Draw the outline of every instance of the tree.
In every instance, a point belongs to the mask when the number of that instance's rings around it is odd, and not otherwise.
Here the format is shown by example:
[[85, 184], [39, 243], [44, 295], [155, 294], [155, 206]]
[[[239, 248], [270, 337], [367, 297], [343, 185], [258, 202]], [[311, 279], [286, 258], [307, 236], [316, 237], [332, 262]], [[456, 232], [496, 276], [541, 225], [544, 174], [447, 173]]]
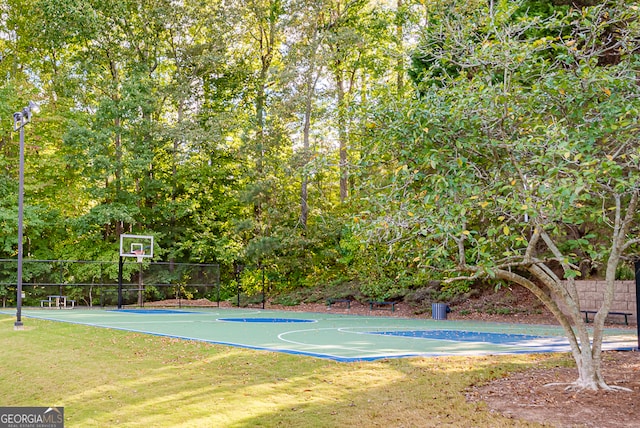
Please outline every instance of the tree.
[[[18, 133], [12, 133], [13, 121], [9, 120], [15, 112], [34, 100], [44, 107], [33, 119], [26, 129], [25, 148], [25, 166], [24, 248], [26, 257], [37, 257], [48, 258], [51, 254], [51, 243], [59, 240], [62, 229], [62, 214], [67, 211], [71, 204], [51, 203], [68, 191], [59, 189], [57, 183], [66, 181], [67, 176], [64, 170], [55, 168], [61, 164], [61, 157], [57, 155], [55, 139], [61, 132], [56, 120], [56, 113], [48, 105], [54, 100], [40, 90], [44, 87], [48, 87], [50, 71], [42, 66], [43, 61], [32, 54], [33, 50], [42, 48], [39, 38], [28, 36], [39, 33], [40, 28], [34, 16], [38, 14], [21, 1], [10, 1], [0, 7], [2, 11], [0, 45], [0, 68], [3, 78], [0, 84], [0, 112], [6, 120], [0, 132], [0, 163], [4, 171], [3, 178], [0, 182], [0, 222], [3, 226], [2, 255], [15, 257], [17, 216]], [[42, 80], [36, 81], [32, 76], [39, 76]], [[30, 274], [25, 271], [25, 278]]]
[[328, 34], [326, 43], [330, 51], [329, 68], [335, 84], [335, 126], [337, 133], [339, 160], [339, 169], [340, 201], [344, 203], [349, 195], [349, 171], [350, 155], [349, 150], [350, 118], [349, 111], [352, 101], [356, 94], [357, 73], [362, 67], [362, 58], [369, 46], [363, 42], [365, 38], [362, 30], [365, 13], [370, 11], [367, 2], [361, 0], [349, 1], [339, 0], [330, 4], [327, 10], [327, 21], [325, 25]]
[[293, 23], [303, 31], [294, 32], [299, 36], [299, 40], [295, 40], [289, 47], [290, 53], [287, 57], [290, 67], [298, 70], [302, 76], [298, 91], [294, 91], [294, 104], [300, 105], [302, 120], [302, 147], [300, 155], [302, 168], [300, 190], [300, 212], [299, 221], [303, 230], [307, 229], [309, 214], [309, 175], [307, 170], [312, 154], [311, 146], [312, 128], [312, 119], [314, 115], [314, 106], [317, 96], [317, 87], [319, 79], [322, 75], [321, 48], [323, 37], [320, 24], [323, 10], [321, 2], [311, 2], [307, 3], [303, 1], [298, 7], [306, 13], [291, 13]]
[[[472, 7], [454, 1], [430, 11], [436, 22], [425, 28], [422, 56], [430, 59], [422, 74], [421, 98], [409, 101], [399, 110], [379, 109], [373, 114], [369, 163], [385, 173], [379, 187], [367, 195], [374, 203], [369, 221], [359, 223], [363, 238], [386, 243], [399, 252], [420, 249], [415, 261], [452, 281], [486, 279], [510, 282], [526, 287], [550, 309], [565, 331], [578, 369], [578, 378], [572, 386], [579, 389], [614, 389], [605, 383], [600, 368], [603, 325], [613, 298], [616, 269], [625, 255], [637, 250], [639, 228], [636, 211], [640, 194], [640, 155], [636, 147], [640, 130], [634, 122], [640, 107], [637, 95], [638, 9], [625, 4], [608, 4], [580, 9], [559, 9], [547, 17], [533, 16], [513, 4], [480, 2]], [[607, 284], [605, 299], [595, 318], [592, 338], [582, 317], [575, 281], [583, 275], [585, 263], [602, 272]], [[604, 65], [598, 59], [615, 50], [618, 60]], [[603, 35], [615, 33], [615, 42]], [[374, 157], [387, 163], [373, 162]]]

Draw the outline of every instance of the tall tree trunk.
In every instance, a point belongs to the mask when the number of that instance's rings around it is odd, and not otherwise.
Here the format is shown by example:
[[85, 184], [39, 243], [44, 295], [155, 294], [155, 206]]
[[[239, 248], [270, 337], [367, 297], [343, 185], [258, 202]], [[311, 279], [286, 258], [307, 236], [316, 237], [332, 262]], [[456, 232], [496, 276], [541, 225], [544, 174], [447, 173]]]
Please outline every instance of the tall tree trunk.
[[[278, 9], [273, 1], [268, 1], [269, 5], [266, 16], [259, 17], [259, 31], [258, 40], [260, 52], [260, 70], [257, 84], [255, 105], [256, 107], [255, 117], [256, 123], [256, 145], [255, 149], [257, 182], [260, 183], [263, 179], [266, 150], [267, 145], [265, 129], [266, 105], [266, 98], [268, 73], [272, 64], [276, 40], [276, 28]], [[263, 207], [265, 203], [264, 187], [262, 185], [257, 197], [254, 201], [254, 216], [258, 225], [261, 222], [262, 218]]]
[[[172, 205], [172, 211], [170, 220], [172, 237], [173, 242], [177, 242], [179, 233], [176, 228], [177, 223], [176, 210], [176, 203], [178, 191], [178, 172], [177, 167], [179, 159], [178, 154], [181, 142], [179, 138], [173, 138], [173, 151], [172, 155], [173, 159], [172, 172], [172, 193], [171, 197]], [[180, 127], [184, 118], [184, 99], [179, 99], [177, 109], [177, 122]], [[169, 255], [170, 271], [173, 272], [173, 268], [175, 261], [175, 253], [171, 252]]]
[[404, 55], [403, 39], [404, 35], [403, 26], [403, 0], [397, 0], [396, 21], [396, 36], [398, 48], [397, 53], [398, 57], [396, 66], [397, 70], [397, 92], [398, 98], [402, 98], [404, 90], [404, 60], [403, 53]]
[[345, 96], [344, 81], [342, 77], [342, 72], [338, 69], [336, 72], [338, 114], [338, 127], [339, 149], [339, 162], [340, 184], [340, 199], [342, 203], [348, 198], [348, 185], [349, 181], [348, 164], [347, 137]]
[[314, 29], [314, 36], [311, 45], [309, 64], [305, 80], [306, 84], [305, 107], [303, 129], [303, 150], [302, 159], [303, 167], [301, 187], [301, 192], [300, 223], [305, 230], [307, 227], [309, 208], [308, 203], [308, 177], [305, 169], [310, 159], [310, 130], [313, 102], [313, 98], [317, 81], [320, 75], [316, 71], [316, 52], [318, 47], [319, 41], [316, 33], [317, 29]]
[[[115, 131], [114, 140], [115, 162], [114, 178], [115, 189], [114, 202], [120, 202], [121, 194], [123, 188], [122, 184], [123, 174], [123, 152], [121, 134], [120, 130], [121, 126], [120, 112], [116, 112], [116, 116], [114, 119], [114, 127]], [[118, 91], [119, 73], [117, 64], [114, 60], [110, 60], [110, 69], [112, 81], [114, 82], [114, 91], [116, 91], [112, 96], [112, 100], [117, 107], [119, 105], [120, 95], [116, 92]], [[124, 226], [121, 221], [116, 221], [115, 228], [115, 236], [118, 237], [124, 232]]]
[[[263, 57], [263, 66], [261, 70], [256, 99], [256, 146], [255, 150], [256, 158], [256, 173], [258, 182], [262, 181], [264, 170], [265, 142], [264, 117], [265, 113], [264, 109], [265, 101], [265, 89], [266, 69]], [[264, 189], [262, 187], [256, 199], [254, 201], [254, 216], [257, 222], [260, 222], [262, 215], [264, 201], [262, 193]]]
[[303, 134], [303, 169], [301, 187], [300, 196], [301, 200], [300, 213], [300, 220], [301, 226], [305, 229], [307, 228], [308, 216], [308, 178], [307, 174], [304, 170], [304, 168], [308, 163], [310, 148], [309, 140], [310, 124], [310, 108], [311, 100], [307, 99], [306, 103]]

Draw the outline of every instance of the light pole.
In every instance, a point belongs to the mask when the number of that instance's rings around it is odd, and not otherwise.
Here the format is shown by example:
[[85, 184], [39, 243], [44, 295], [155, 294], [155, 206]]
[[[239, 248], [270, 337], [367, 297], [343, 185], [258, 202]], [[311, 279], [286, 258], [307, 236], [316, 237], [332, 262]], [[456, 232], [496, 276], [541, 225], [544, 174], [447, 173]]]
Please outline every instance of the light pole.
[[21, 111], [14, 113], [13, 117], [14, 121], [14, 131], [19, 131], [20, 135], [19, 154], [19, 179], [18, 202], [18, 255], [17, 278], [17, 308], [16, 321], [14, 324], [14, 330], [23, 330], [23, 324], [21, 319], [22, 299], [23, 248], [23, 233], [24, 189], [24, 128], [31, 120], [32, 114], [39, 111], [38, 105], [31, 101], [28, 106], [24, 107]]

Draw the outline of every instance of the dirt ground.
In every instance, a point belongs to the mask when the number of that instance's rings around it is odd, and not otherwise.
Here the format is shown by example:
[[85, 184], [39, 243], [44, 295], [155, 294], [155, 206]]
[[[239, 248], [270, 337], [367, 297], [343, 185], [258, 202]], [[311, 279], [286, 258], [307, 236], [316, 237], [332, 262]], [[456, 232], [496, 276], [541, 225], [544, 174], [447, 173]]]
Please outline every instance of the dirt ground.
[[[603, 373], [608, 384], [629, 388], [631, 392], [578, 392], [567, 390], [564, 385], [548, 386], [548, 384], [572, 383], [578, 375], [575, 368], [558, 367], [549, 369], [535, 368], [499, 379], [485, 385], [474, 386], [467, 393], [467, 400], [475, 402], [484, 402], [491, 411], [498, 412], [511, 418], [539, 423], [558, 428], [581, 427], [613, 428], [640, 427], [640, 352], [605, 352]], [[553, 317], [525, 290], [510, 289], [499, 293], [490, 293], [456, 306], [448, 316], [449, 319], [475, 319], [483, 321], [541, 324], [556, 324]], [[369, 305], [352, 302], [350, 310], [343, 304], [337, 304], [328, 309], [326, 305], [319, 303], [294, 306], [283, 306], [266, 304], [266, 309], [288, 310], [310, 312], [325, 312], [329, 310], [336, 313], [401, 317], [430, 317], [428, 313], [403, 303], [398, 303], [395, 310], [370, 310]], [[634, 331], [637, 327], [611, 324], [616, 327], [628, 328]], [[161, 305], [173, 305], [179, 303], [167, 301]], [[230, 306], [222, 302], [221, 306]]]
[[476, 402], [485, 402], [491, 410], [516, 419], [545, 423], [557, 427], [595, 427], [599, 428], [620, 427], [640, 427], [640, 352], [605, 352], [603, 376], [609, 385], [621, 386], [633, 390], [629, 392], [597, 392], [586, 391], [578, 392], [566, 390], [565, 386], [544, 386], [548, 384], [573, 382], [577, 376], [576, 370], [571, 368], [533, 369], [514, 374], [506, 378], [497, 380], [485, 385], [472, 388], [467, 394], [467, 399]]

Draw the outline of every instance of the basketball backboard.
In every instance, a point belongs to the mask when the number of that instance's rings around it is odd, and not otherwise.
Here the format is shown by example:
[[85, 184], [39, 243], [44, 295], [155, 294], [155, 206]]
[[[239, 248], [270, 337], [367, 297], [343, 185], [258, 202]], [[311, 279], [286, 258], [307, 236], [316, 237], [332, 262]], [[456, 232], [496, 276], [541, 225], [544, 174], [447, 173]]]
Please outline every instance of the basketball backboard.
[[135, 257], [139, 263], [145, 258], [153, 258], [154, 240], [153, 236], [122, 234], [120, 237], [120, 257]]

